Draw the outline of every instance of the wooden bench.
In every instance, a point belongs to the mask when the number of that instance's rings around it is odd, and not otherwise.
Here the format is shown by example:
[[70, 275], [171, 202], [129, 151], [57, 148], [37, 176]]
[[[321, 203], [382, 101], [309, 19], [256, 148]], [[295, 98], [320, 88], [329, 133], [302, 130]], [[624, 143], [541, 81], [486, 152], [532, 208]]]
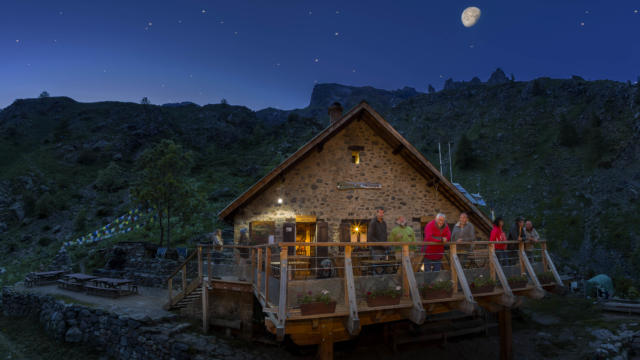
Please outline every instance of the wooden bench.
[[111, 288], [94, 286], [90, 285], [85, 285], [85, 288], [88, 294], [101, 296], [105, 296], [115, 298], [119, 297], [121, 294], [121, 290], [116, 288]]

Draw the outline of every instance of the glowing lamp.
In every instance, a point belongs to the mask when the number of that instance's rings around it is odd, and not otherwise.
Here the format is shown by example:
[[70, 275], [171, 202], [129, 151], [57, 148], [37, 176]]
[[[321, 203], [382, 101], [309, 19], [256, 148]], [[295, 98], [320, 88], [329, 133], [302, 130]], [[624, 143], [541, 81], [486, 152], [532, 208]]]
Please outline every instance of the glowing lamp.
[[282, 204], [283, 203], [283, 199], [282, 198], [278, 198], [277, 201], [278, 204]]

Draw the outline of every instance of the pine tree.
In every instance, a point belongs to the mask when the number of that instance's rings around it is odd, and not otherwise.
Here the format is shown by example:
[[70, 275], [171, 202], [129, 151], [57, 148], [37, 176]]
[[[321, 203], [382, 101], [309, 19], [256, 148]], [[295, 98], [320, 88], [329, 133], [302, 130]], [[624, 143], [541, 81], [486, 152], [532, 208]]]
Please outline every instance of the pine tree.
[[460, 139], [457, 146], [454, 156], [455, 160], [455, 164], [458, 168], [463, 169], [468, 169], [472, 168], [475, 164], [476, 160], [474, 154], [472, 142], [469, 139], [466, 134], [463, 134]]

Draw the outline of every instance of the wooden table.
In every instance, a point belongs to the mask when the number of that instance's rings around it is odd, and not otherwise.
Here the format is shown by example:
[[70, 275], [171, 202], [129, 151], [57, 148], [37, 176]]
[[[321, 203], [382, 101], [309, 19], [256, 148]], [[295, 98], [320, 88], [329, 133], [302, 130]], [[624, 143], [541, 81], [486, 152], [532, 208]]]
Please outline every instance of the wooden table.
[[28, 275], [25, 280], [25, 284], [27, 287], [45, 285], [45, 284], [54, 283], [64, 274], [67, 273], [64, 271], [50, 271], [46, 272], [33, 272]]
[[94, 276], [81, 273], [74, 273], [72, 274], [68, 274], [64, 275], [62, 279], [57, 280], [58, 286], [64, 289], [74, 291], [85, 291], [85, 284], [87, 281], [97, 278]]
[[88, 294], [93, 294], [103, 296], [117, 297], [125, 295], [131, 295], [138, 292], [137, 286], [133, 280], [128, 279], [106, 278], [95, 278], [90, 280], [94, 285], [86, 285], [85, 288]]

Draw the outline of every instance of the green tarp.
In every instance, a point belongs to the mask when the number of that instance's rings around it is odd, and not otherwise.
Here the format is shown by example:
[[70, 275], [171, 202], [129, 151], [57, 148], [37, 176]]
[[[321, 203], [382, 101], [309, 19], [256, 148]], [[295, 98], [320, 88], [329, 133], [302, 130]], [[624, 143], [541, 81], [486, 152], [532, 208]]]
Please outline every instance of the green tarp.
[[600, 274], [586, 281], [585, 290], [586, 294], [590, 296], [597, 296], [597, 289], [607, 292], [609, 297], [614, 296], [614, 290], [613, 283], [610, 277], [604, 274]]

